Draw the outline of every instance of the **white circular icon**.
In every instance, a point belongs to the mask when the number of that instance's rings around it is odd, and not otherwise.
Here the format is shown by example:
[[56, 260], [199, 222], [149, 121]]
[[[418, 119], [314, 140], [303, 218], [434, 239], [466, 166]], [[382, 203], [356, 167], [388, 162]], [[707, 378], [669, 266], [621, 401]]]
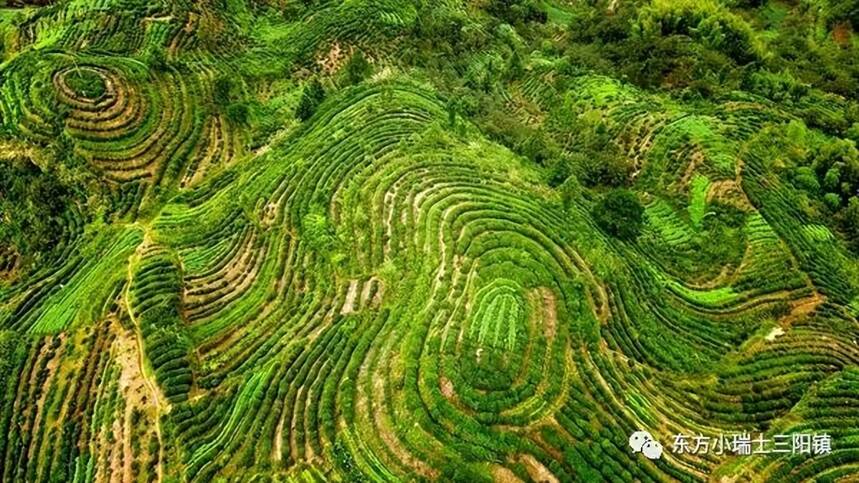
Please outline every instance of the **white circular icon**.
[[634, 453], [641, 452], [643, 445], [648, 441], [653, 439], [649, 433], [645, 431], [636, 431], [630, 436], [629, 441], [629, 445]]
[[632, 433], [629, 439], [629, 445], [633, 452], [634, 453], [641, 453], [649, 459], [653, 460], [661, 458], [663, 449], [661, 444], [653, 438], [649, 432], [641, 430]]
[[655, 460], [661, 458], [663, 450], [662, 445], [658, 442], [654, 440], [650, 440], [645, 443], [642, 448], [642, 452], [647, 459]]

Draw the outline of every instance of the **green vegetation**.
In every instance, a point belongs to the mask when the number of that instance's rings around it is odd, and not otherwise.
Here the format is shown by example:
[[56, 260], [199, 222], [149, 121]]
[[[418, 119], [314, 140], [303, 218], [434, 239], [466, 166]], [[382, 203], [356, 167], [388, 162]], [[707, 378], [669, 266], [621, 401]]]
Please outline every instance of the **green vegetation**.
[[[296, 116], [303, 121], [309, 120], [315, 112], [319, 105], [324, 100], [325, 94], [324, 89], [319, 81], [316, 79], [303, 89], [301, 98], [296, 110]], [[349, 76], [355, 75], [350, 72]], [[351, 62], [349, 65], [353, 65]]]
[[96, 99], [102, 97], [106, 92], [105, 80], [95, 71], [88, 69], [82, 69], [78, 68], [72, 70], [67, 76], [67, 84], [75, 94], [82, 98]]
[[[854, 0], [492, 0], [488, 1], [58, 0], [0, 3], [0, 481], [819, 481], [853, 481], [859, 473], [859, 38], [859, 4]], [[669, 451], [673, 435], [829, 433], [834, 447], [827, 455], [673, 455], [654, 462], [628, 450], [629, 434], [647, 428]]]
[[614, 190], [605, 195], [599, 202], [594, 210], [593, 215], [598, 224], [611, 234], [623, 239], [632, 240], [638, 236], [642, 225], [644, 209], [634, 193], [626, 190]]
[[0, 227], [0, 242], [9, 255], [16, 253], [31, 255], [49, 251], [62, 240], [66, 227], [66, 217], [71, 202], [69, 193], [56, 177], [41, 170], [32, 160], [18, 158], [5, 161], [0, 167], [0, 215], [3, 219], [3, 223]]

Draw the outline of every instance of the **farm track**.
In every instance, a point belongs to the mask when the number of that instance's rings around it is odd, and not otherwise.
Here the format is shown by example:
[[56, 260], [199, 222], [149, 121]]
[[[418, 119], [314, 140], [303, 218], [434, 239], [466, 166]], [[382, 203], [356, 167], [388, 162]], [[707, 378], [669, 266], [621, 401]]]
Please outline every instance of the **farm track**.
[[130, 288], [133, 277], [132, 268], [134, 260], [130, 260], [128, 264], [128, 274], [127, 285], [124, 294], [124, 299], [127, 313], [135, 329], [136, 336], [137, 360], [140, 373], [144, 379], [150, 395], [155, 402], [156, 413], [154, 418], [153, 425], [158, 443], [158, 463], [156, 471], [157, 479], [158, 483], [163, 480], [163, 468], [161, 462], [164, 456], [164, 442], [162, 438], [161, 425], [161, 416], [169, 411], [163, 411], [163, 406], [161, 392], [156, 381], [152, 377], [146, 363], [145, 355], [144, 338], [141, 332], [140, 325], [133, 312], [130, 295]]

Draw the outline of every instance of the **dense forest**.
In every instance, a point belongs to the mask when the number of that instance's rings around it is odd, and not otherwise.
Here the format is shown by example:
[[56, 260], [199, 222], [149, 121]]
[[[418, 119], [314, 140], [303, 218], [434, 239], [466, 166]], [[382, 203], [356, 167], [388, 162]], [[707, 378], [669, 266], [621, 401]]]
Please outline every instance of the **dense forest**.
[[[0, 0], [0, 481], [855, 481], [859, 471], [859, 0]], [[742, 433], [767, 441], [799, 434], [831, 437], [831, 447], [802, 451], [677, 451], [675, 436], [730, 437]], [[629, 447], [635, 431], [648, 431], [665, 449], [658, 459]]]

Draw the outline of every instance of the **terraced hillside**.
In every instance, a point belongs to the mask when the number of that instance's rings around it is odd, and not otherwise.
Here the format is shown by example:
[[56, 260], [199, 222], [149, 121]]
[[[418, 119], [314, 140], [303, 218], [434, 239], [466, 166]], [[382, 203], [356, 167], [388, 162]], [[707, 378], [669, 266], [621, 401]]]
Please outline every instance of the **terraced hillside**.
[[[0, 481], [855, 481], [859, 476], [859, 40], [859, 5], [854, 1], [649, 1], [195, 0], [59, 0], [52, 2], [0, 2], [0, 431]], [[827, 434], [831, 451], [753, 453], [672, 451], [673, 436], [745, 434], [776, 440], [777, 435]], [[661, 458], [652, 460], [629, 449], [629, 436], [646, 429], [665, 447]]]

